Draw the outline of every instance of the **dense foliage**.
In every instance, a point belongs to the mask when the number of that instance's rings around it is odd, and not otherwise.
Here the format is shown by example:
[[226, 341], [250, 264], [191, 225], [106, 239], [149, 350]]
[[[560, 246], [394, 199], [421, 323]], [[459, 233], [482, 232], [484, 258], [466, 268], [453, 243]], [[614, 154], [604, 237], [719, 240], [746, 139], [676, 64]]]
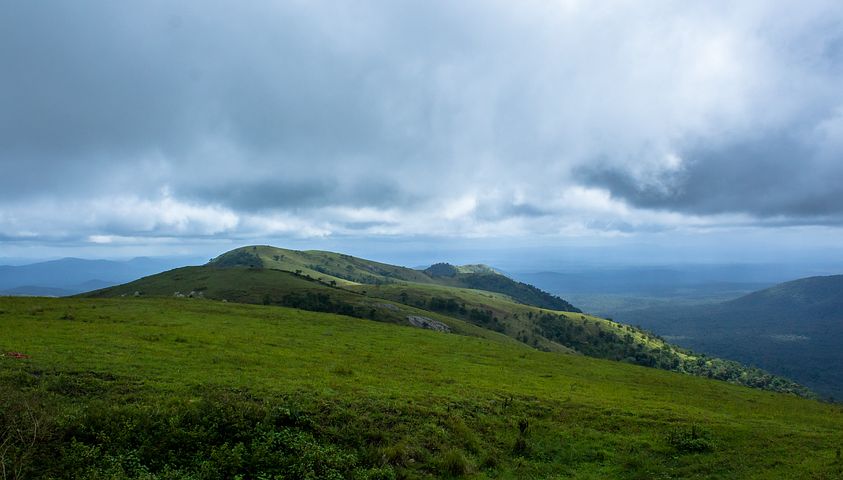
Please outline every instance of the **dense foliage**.
[[694, 306], [672, 305], [616, 313], [616, 318], [625, 322], [644, 326], [689, 348], [732, 359], [796, 380], [827, 398], [843, 399], [843, 320], [843, 276], [813, 277], [785, 283], [726, 302]]
[[560, 311], [580, 313], [581, 311], [563, 299], [543, 291], [531, 285], [515, 281], [499, 274], [478, 273], [480, 274], [460, 274], [457, 278], [460, 286], [499, 293], [507, 295], [519, 302], [541, 308]]
[[673, 349], [664, 344], [659, 348], [648, 348], [645, 343], [635, 342], [631, 334], [635, 330], [628, 326], [622, 327], [628, 332], [622, 336], [612, 331], [598, 330], [599, 342], [592, 342], [588, 324], [573, 325], [563, 317], [543, 313], [539, 319], [539, 327], [544, 335], [565, 345], [576, 346], [578, 350], [588, 355], [673, 371], [687, 373], [777, 392], [789, 393], [812, 398], [816, 396], [809, 389], [783, 377], [772, 375], [760, 369], [745, 366], [737, 362], [716, 358], [708, 358]]

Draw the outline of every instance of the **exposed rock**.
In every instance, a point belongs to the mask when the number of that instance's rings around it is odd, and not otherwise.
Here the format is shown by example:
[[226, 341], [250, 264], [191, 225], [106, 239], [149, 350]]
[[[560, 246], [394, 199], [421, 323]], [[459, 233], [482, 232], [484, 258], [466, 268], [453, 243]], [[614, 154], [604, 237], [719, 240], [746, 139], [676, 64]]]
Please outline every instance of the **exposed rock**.
[[445, 332], [447, 333], [451, 331], [449, 326], [441, 322], [431, 319], [427, 317], [411, 315], [406, 318], [414, 326], [441, 332]]

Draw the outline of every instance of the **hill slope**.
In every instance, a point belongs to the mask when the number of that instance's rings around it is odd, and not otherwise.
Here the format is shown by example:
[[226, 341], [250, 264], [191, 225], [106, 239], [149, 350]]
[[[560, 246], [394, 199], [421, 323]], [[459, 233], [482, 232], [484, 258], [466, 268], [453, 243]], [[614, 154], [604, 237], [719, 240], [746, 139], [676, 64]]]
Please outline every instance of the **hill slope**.
[[[538, 349], [565, 353], [576, 352], [596, 357], [710, 377], [756, 387], [811, 396], [807, 389], [788, 380], [726, 360], [702, 357], [676, 347], [645, 331], [604, 319], [575, 312], [556, 311], [519, 302], [495, 290], [517, 291], [524, 296], [536, 289], [484, 271], [480, 273], [464, 273], [447, 264], [437, 264], [431, 274], [328, 252], [300, 252], [264, 247], [245, 247], [222, 255], [205, 266], [178, 269], [144, 278], [130, 283], [89, 293], [87, 297], [104, 298], [136, 295], [166, 297], [189, 295], [218, 300], [284, 306], [443, 330], [475, 336], [503, 335]], [[334, 276], [331, 272], [345, 272], [349, 278], [366, 279], [372, 282], [364, 284]], [[491, 291], [460, 287], [465, 284], [496, 287]], [[399, 279], [405, 278], [423, 278], [422, 283]], [[270, 268], [280, 266], [290, 270]]]
[[297, 251], [268, 246], [247, 246], [227, 252], [212, 260], [208, 265], [219, 267], [244, 267], [276, 269], [322, 279], [327, 282], [334, 281], [338, 285], [350, 285], [359, 284], [378, 285], [407, 282], [480, 289], [504, 294], [521, 303], [557, 310], [580, 312], [569, 303], [530, 285], [515, 281], [484, 265], [469, 265], [458, 267], [443, 263], [437, 264], [423, 271], [372, 261], [338, 253], [321, 251]]
[[736, 299], [711, 306], [669, 307], [645, 309], [616, 316], [619, 320], [637, 324], [666, 336], [687, 347], [712, 354], [736, 359], [794, 379], [826, 395], [843, 398], [843, 317], [843, 274], [834, 276], [812, 277], [784, 283]]
[[350, 479], [495, 478], [691, 478], [839, 478], [843, 468], [834, 451], [843, 443], [843, 412], [840, 407], [689, 376], [585, 357], [541, 352], [516, 343], [446, 334], [333, 315], [275, 307], [242, 305], [187, 298], [47, 299], [39, 298], [0, 298], [0, 352], [18, 352], [0, 358], [0, 435], [21, 434], [26, 442], [12, 442], [0, 460], [20, 473], [21, 478], [123, 478], [132, 479], [245, 478], [346, 478]]
[[242, 303], [284, 306], [399, 324], [411, 325], [407, 317], [424, 316], [448, 326], [450, 332], [479, 337], [507, 337], [456, 318], [449, 317], [410, 306], [331, 286], [314, 279], [284, 271], [256, 268], [219, 268], [209, 267], [184, 267], [154, 275], [122, 285], [94, 291], [84, 295], [90, 298], [106, 298], [144, 296], [206, 299]]

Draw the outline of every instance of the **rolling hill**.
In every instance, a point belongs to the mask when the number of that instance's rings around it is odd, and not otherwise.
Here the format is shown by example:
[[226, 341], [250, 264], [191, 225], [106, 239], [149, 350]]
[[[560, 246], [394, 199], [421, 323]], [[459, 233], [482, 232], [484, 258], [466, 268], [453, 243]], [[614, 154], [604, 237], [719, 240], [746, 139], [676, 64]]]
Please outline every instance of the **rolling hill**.
[[735, 359], [796, 380], [827, 396], [843, 399], [843, 279], [843, 275], [806, 278], [780, 284], [733, 300], [705, 306], [681, 306], [650, 308], [616, 314], [615, 318], [652, 330], [684, 346], [711, 354]]
[[379, 285], [407, 282], [480, 289], [504, 294], [519, 302], [545, 308], [563, 311], [580, 311], [562, 299], [542, 291], [530, 285], [513, 280], [484, 265], [453, 266], [446, 263], [436, 264], [422, 271], [382, 263], [333, 252], [319, 251], [297, 251], [268, 246], [249, 246], [230, 251], [209, 262], [209, 266], [226, 267], [232, 266], [274, 269], [292, 272], [329, 282], [333, 281], [340, 285]]
[[44, 479], [50, 478], [175, 480], [244, 478], [361, 479], [687, 478], [696, 479], [840, 478], [843, 468], [839, 453], [843, 438], [843, 410], [838, 406], [666, 371], [581, 356], [542, 352], [499, 335], [479, 338], [284, 307], [227, 303], [194, 297], [158, 298], [61, 299], [0, 297], [0, 464], [11, 478]]
[[[310, 251], [301, 252], [266, 246], [242, 247], [221, 255], [202, 267], [186, 267], [143, 278], [133, 282], [84, 294], [92, 299], [134, 296], [173, 297], [189, 296], [221, 301], [282, 306], [400, 324], [420, 326], [480, 337], [503, 336], [541, 350], [585, 355], [715, 378], [745, 385], [808, 396], [812, 395], [807, 389], [786, 379], [727, 360], [703, 357], [670, 344], [646, 331], [582, 313], [567, 302], [528, 285], [511, 280], [487, 267], [462, 269], [445, 264], [437, 264], [423, 271], [380, 263], [332, 252]], [[548, 304], [566, 307], [567, 311], [545, 308]]]

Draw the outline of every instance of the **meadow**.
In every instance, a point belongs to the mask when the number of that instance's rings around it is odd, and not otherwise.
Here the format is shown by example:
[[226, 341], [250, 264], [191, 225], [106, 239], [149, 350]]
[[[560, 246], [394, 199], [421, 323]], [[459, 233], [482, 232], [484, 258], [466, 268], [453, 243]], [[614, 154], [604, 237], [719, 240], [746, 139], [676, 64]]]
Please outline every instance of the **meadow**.
[[539, 351], [502, 336], [473, 337], [278, 306], [242, 305], [195, 298], [52, 299], [0, 297], [0, 450], [3, 478], [273, 479], [286, 478], [631, 478], [841, 478], [842, 406], [697, 377], [578, 355]]

